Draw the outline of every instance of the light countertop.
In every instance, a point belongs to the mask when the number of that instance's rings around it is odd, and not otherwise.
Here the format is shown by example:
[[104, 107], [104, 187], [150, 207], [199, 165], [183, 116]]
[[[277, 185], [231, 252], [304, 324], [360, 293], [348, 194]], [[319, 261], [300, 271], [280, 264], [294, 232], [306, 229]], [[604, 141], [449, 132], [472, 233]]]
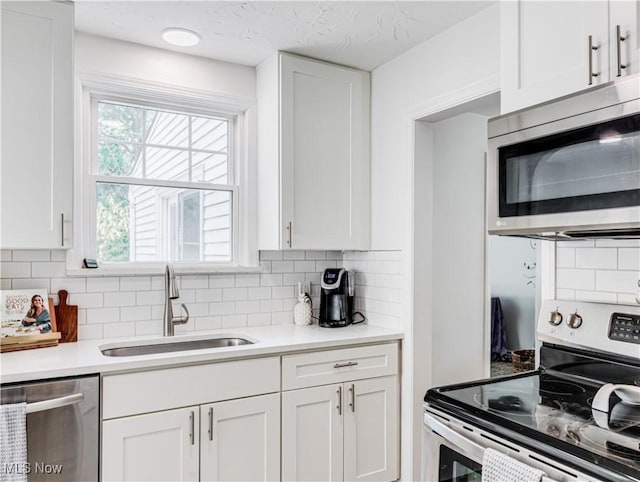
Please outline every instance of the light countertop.
[[[107, 373], [232, 359], [328, 348], [338, 348], [351, 345], [376, 343], [402, 339], [402, 332], [366, 325], [355, 325], [339, 328], [322, 328], [316, 325], [306, 326], [285, 325], [204, 331], [193, 334], [170, 337], [145, 337], [91, 340], [60, 344], [55, 347], [41, 348], [0, 354], [0, 382], [8, 383], [98, 373]], [[167, 341], [191, 340], [213, 337], [222, 335], [248, 338], [257, 342], [253, 344], [230, 347], [194, 350], [138, 356], [110, 357], [102, 354], [99, 348], [147, 344], [152, 340]]]

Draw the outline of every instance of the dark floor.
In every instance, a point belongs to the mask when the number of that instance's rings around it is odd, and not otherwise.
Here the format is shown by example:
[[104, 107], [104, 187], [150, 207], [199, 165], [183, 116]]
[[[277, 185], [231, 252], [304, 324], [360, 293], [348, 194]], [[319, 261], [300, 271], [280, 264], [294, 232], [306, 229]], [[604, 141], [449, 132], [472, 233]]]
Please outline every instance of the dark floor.
[[515, 373], [512, 362], [491, 362], [491, 367], [490, 372], [492, 377], [507, 375]]

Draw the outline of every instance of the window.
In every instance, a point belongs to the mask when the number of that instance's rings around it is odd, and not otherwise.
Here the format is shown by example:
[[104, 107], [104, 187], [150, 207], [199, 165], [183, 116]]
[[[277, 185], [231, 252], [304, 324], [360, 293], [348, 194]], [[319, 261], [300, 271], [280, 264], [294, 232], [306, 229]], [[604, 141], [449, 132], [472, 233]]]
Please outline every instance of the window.
[[68, 272], [73, 273], [83, 258], [97, 258], [102, 271], [129, 274], [145, 272], [154, 273], [170, 260], [183, 272], [196, 272], [254, 267], [257, 263], [254, 193], [246, 189], [255, 161], [247, 155], [254, 150], [254, 141], [249, 138], [248, 129], [254, 123], [252, 105], [248, 100], [113, 76], [83, 73], [80, 77], [82, 94], [78, 119], [82, 119], [81, 154], [76, 165], [78, 195], [75, 204], [75, 246], [68, 258]]
[[95, 235], [96, 257], [101, 263], [159, 261], [214, 262], [230, 263], [233, 259], [234, 232], [233, 219], [234, 196], [238, 188], [233, 182], [233, 118], [227, 116], [194, 114], [118, 100], [94, 98], [92, 128], [96, 140], [90, 180], [95, 189]]

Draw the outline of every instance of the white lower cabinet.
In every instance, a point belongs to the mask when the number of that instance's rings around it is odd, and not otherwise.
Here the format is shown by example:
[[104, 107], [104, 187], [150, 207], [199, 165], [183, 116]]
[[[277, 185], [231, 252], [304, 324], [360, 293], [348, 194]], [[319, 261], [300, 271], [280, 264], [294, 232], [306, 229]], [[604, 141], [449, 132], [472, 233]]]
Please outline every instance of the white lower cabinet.
[[197, 481], [199, 477], [199, 445], [197, 441], [195, 431], [198, 427], [199, 407], [184, 408], [105, 421], [102, 428], [102, 481]]
[[334, 377], [339, 383], [290, 390], [282, 392], [282, 479], [286, 481], [393, 481], [399, 477], [399, 397], [397, 367], [397, 344], [373, 346], [294, 355], [283, 357], [283, 389], [306, 383], [311, 384]]
[[227, 401], [206, 405], [200, 407], [201, 420], [200, 431], [200, 480], [207, 481], [275, 481], [280, 478], [280, 394], [270, 394], [262, 396]]

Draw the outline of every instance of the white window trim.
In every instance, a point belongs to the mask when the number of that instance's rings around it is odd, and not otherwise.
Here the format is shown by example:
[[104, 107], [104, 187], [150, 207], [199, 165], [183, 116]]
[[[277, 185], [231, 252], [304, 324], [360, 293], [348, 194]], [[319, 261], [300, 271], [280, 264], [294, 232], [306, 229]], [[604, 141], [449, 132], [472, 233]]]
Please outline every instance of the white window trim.
[[95, 269], [82, 269], [83, 258], [93, 256], [87, 252], [91, 229], [95, 229], [95, 211], [86, 200], [95, 198], [95, 183], [87, 181], [92, 174], [88, 162], [94, 162], [92, 151], [95, 141], [91, 126], [92, 115], [92, 96], [96, 96], [136, 100], [149, 105], [175, 106], [177, 110], [188, 110], [205, 114], [213, 111], [236, 117], [232, 148], [236, 153], [233, 177], [240, 189], [232, 189], [225, 185], [225, 190], [232, 191], [234, 242], [233, 246], [234, 260], [228, 263], [217, 263], [207, 262], [193, 263], [173, 262], [176, 273], [183, 274], [241, 272], [252, 272], [259, 271], [257, 244], [256, 151], [256, 99], [224, 95], [160, 83], [101, 73], [80, 71], [76, 73], [75, 128], [76, 135], [74, 173], [74, 247], [67, 253], [67, 276], [100, 276], [155, 275], [164, 273], [165, 262], [144, 262], [110, 263]]

